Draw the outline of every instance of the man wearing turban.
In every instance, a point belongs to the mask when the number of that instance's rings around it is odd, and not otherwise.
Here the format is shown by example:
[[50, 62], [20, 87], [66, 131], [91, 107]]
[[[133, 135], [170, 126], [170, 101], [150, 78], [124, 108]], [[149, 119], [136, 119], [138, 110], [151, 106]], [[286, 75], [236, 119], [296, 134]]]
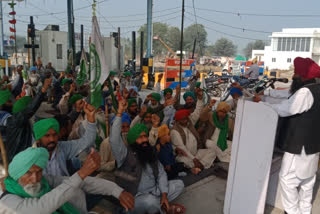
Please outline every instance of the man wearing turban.
[[206, 130], [204, 137], [206, 141], [206, 147], [213, 150], [216, 155], [221, 162], [225, 162], [229, 163], [230, 162], [232, 146], [232, 140], [234, 128], [234, 119], [230, 118], [228, 114], [231, 108], [229, 104], [225, 102], [220, 102], [214, 112], [210, 111], [212, 107], [209, 106], [203, 109], [200, 117], [200, 121], [205, 122]]
[[6, 127], [7, 139], [6, 147], [8, 159], [10, 162], [14, 156], [19, 152], [31, 146], [33, 142], [32, 131], [32, 127], [29, 121], [33, 116], [40, 106], [42, 101], [43, 101], [46, 93], [51, 84], [52, 79], [46, 79], [42, 88], [32, 100], [31, 97], [23, 97], [18, 100], [13, 106], [13, 115], [7, 119], [7, 125]]
[[204, 169], [211, 167], [214, 159], [214, 153], [203, 146], [199, 134], [195, 128], [195, 124], [198, 120], [201, 112], [203, 108], [203, 104], [202, 99], [198, 96], [197, 106], [194, 112], [190, 113], [190, 110], [186, 109], [181, 109], [175, 113], [175, 123], [170, 133], [171, 139], [174, 146], [178, 154], [176, 158], [177, 162], [183, 163], [185, 167], [191, 169], [192, 174], [197, 174]]
[[[98, 177], [105, 178], [105, 179], [114, 181], [115, 180], [113, 171], [116, 167], [115, 163], [115, 159], [112, 153], [110, 144], [109, 140], [109, 136], [108, 138], [104, 139], [100, 146], [99, 152], [101, 157], [101, 168], [100, 166]], [[130, 128], [131, 119], [130, 118], [128, 114], [124, 112], [122, 115], [121, 120], [121, 136], [123, 143], [127, 146], [128, 146], [127, 139], [128, 132]], [[111, 122], [112, 125], [113, 121], [114, 123], [115, 117], [114, 117]]]
[[[271, 107], [277, 112], [280, 117], [278, 130], [279, 134], [277, 141], [285, 152], [282, 160], [282, 164], [279, 177], [283, 205], [286, 212], [290, 214], [293, 213], [311, 213], [312, 207], [312, 193], [316, 178], [316, 173], [318, 169], [320, 146], [317, 135], [320, 124], [320, 85], [316, 83], [315, 78], [320, 78], [320, 68], [312, 59], [297, 57], [294, 61], [294, 72], [293, 79], [290, 90], [273, 90], [265, 91], [264, 95], [270, 96], [278, 98], [283, 98], [282, 102], [278, 104], [263, 103]], [[255, 102], [261, 101], [260, 97], [253, 97]]]
[[45, 174], [59, 176], [69, 176], [70, 174], [67, 168], [66, 161], [74, 158], [81, 152], [90, 147], [94, 145], [96, 136], [95, 112], [95, 108], [87, 103], [84, 108], [87, 118], [88, 125], [84, 135], [80, 139], [76, 140], [66, 141], [59, 141], [59, 133], [60, 129], [58, 121], [52, 118], [46, 119], [41, 120], [35, 123], [33, 127], [34, 133], [34, 138], [35, 138], [37, 147], [41, 147], [46, 149], [49, 153], [49, 159], [47, 167], [44, 171]]
[[[163, 110], [164, 107], [163, 106], [160, 102], [161, 101], [161, 97], [160, 93], [152, 92], [154, 93], [149, 94], [146, 98], [144, 102], [144, 105], [146, 105], [150, 107], [155, 111], [159, 111]], [[150, 105], [149, 103], [150, 101]]]
[[196, 95], [199, 94], [199, 91], [202, 95], [202, 89], [198, 88], [195, 88], [195, 92], [191, 91], [188, 91], [183, 94], [183, 98], [185, 102], [186, 103], [182, 105], [179, 100], [177, 96], [181, 93], [180, 92], [181, 89], [179, 85], [176, 88], [176, 97], [175, 99], [177, 100], [174, 106], [176, 110], [184, 109], [188, 109], [191, 113], [195, 110], [197, 103]]
[[92, 151], [83, 165], [83, 167], [70, 177], [43, 176], [43, 171], [47, 165], [49, 154], [45, 148], [31, 148], [31, 147], [15, 155], [9, 166], [9, 176], [4, 181], [6, 191], [1, 196], [1, 201], [6, 205], [19, 213], [29, 214], [34, 213], [52, 213], [73, 214], [88, 213], [86, 203], [84, 192], [95, 194], [111, 195], [119, 199], [121, 204], [127, 209], [132, 209], [134, 202], [133, 196], [112, 182], [97, 178], [87, 177], [100, 167], [100, 156], [96, 153]]
[[259, 68], [258, 61], [255, 57], [252, 61], [252, 64], [249, 69], [245, 72], [244, 76], [250, 80], [258, 80], [259, 76]]
[[130, 72], [124, 72], [123, 74], [124, 80], [123, 78], [120, 82], [121, 90], [122, 92], [124, 88], [128, 88], [127, 89], [132, 86], [134, 86], [134, 85], [132, 77], [132, 73]]
[[30, 66], [29, 82], [35, 95], [38, 90], [39, 85], [40, 87], [40, 75], [36, 73], [37, 69], [36, 66], [32, 66], [31, 68]]
[[129, 97], [128, 102], [127, 112], [130, 117], [131, 121], [132, 119], [133, 121], [138, 114], [138, 107], [137, 100], [134, 98], [130, 98]]
[[12, 110], [12, 103], [10, 99], [12, 95], [8, 89], [0, 91], [0, 125], [2, 126], [6, 126], [7, 120], [7, 118], [11, 116]]
[[243, 96], [242, 88], [238, 87], [234, 87], [230, 89], [230, 94], [232, 98], [232, 99], [225, 101], [229, 104], [230, 108], [230, 113], [229, 113], [232, 118], [235, 119], [236, 115], [237, 104], [239, 99]]
[[[73, 104], [78, 100], [80, 99], [77, 97], [82, 95], [78, 94], [73, 94], [76, 88], [75, 84], [71, 84], [70, 86], [64, 95], [63, 95], [58, 104], [58, 106], [57, 106], [60, 112], [60, 114], [68, 114], [70, 111], [70, 106], [72, 107]], [[73, 96], [73, 101], [71, 104], [71, 99]], [[66, 80], [65, 78], [64, 80]]]
[[[173, 180], [168, 182], [166, 174], [163, 167], [157, 158], [155, 148], [150, 145], [148, 139], [148, 128], [143, 124], [137, 124], [129, 130], [127, 139], [129, 147], [124, 146], [121, 136], [121, 117], [128, 104], [126, 100], [121, 100], [119, 103], [118, 112], [111, 128], [110, 137], [110, 143], [113, 155], [116, 160], [117, 169], [115, 173], [116, 177], [116, 183], [123, 188], [135, 196], [135, 207], [132, 213], [163, 213], [162, 207], [166, 210], [176, 209], [179, 205], [170, 206], [168, 202], [174, 199], [182, 192], [184, 186], [182, 180]], [[179, 206], [180, 210], [185, 208]]]

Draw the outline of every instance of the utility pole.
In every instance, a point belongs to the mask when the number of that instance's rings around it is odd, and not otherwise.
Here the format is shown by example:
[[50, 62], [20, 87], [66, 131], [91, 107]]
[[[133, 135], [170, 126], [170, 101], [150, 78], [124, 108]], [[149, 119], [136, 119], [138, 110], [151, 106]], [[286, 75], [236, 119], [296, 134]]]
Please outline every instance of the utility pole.
[[154, 81], [153, 64], [152, 51], [153, 33], [152, 19], [153, 11], [153, 0], [147, 0], [147, 46], [146, 57], [143, 62], [144, 62], [144, 66], [146, 66], [146, 69], [144, 70], [148, 71], [148, 81], [147, 88], [152, 89], [154, 85]]
[[141, 37], [140, 35], [141, 40], [140, 43], [141, 41], [140, 46], [140, 71], [144, 70], [143, 69], [143, 57], [144, 47], [143, 49], [144, 41], [144, 33], [145, 32], [141, 31]]
[[120, 39], [121, 41], [120, 31], [120, 27], [118, 27], [118, 36], [117, 34], [118, 40], [118, 71], [121, 72], [121, 43]]
[[79, 26], [81, 27], [81, 39], [80, 48], [81, 50], [79, 51], [82, 51], [84, 47], [84, 26], [83, 25]]
[[194, 59], [195, 50], [196, 46], [197, 39], [195, 39], [194, 42], [192, 54], [192, 59]]
[[[186, 1], [182, 0], [182, 12], [181, 29], [181, 33], [180, 54], [180, 66], [179, 79], [179, 83], [181, 87], [182, 75], [182, 69], [183, 53], [183, 39], [184, 23], [184, 18], [185, 6], [185, 2]], [[180, 95], [179, 93], [179, 97], [180, 99]]]
[[69, 53], [68, 57], [69, 59], [69, 55], [72, 54], [72, 60], [71, 65], [74, 65], [75, 61], [75, 48], [74, 31], [74, 21], [73, 4], [73, 0], [67, 0], [67, 4], [68, 20], [68, 47]]
[[132, 62], [133, 70], [135, 73], [136, 69], [136, 33], [134, 30], [132, 33]]
[[3, 25], [4, 27], [3, 22], [3, 12], [2, 1], [0, 1], [0, 12], [1, 26], [0, 31], [1, 29], [0, 38], [1, 36], [0, 43], [1, 41], [0, 49], [1, 59], [5, 59], [5, 75], [9, 76], [8, 65], [7, 67], [8, 63], [8, 59], [7, 58], [4, 54], [4, 30]]
[[[36, 59], [35, 48], [39, 48], [39, 45], [35, 45], [35, 36], [36, 38], [35, 31], [35, 26], [33, 20], [33, 16], [30, 16], [30, 24], [28, 26], [28, 37], [32, 38], [31, 39], [31, 45], [29, 44], [25, 44], [24, 47], [30, 49], [31, 47], [32, 51], [32, 66], [34, 66], [36, 61]], [[30, 62], [29, 63], [30, 65]]]
[[153, 0], [147, 0], [147, 49], [146, 58], [150, 58], [152, 55], [152, 34], [153, 32], [152, 27], [152, 23], [153, 5]]
[[1, 37], [0, 41], [1, 39], [0, 52], [2, 58], [4, 55], [4, 37], [3, 22], [3, 14], [2, 1], [0, 1], [0, 13], [1, 23], [0, 21], [1, 25], [1, 29], [0, 27], [1, 33]]

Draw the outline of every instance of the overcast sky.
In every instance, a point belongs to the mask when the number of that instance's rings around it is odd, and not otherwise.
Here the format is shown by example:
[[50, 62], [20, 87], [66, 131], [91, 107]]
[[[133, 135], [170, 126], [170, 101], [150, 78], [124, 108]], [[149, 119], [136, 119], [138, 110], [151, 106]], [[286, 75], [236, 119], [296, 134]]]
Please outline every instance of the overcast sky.
[[[219, 37], [226, 37], [230, 39], [239, 46], [238, 52], [241, 52], [248, 42], [253, 40], [233, 37], [233, 36], [256, 39], [268, 40], [269, 32], [281, 31], [282, 28], [320, 27], [320, 0], [314, 0], [236, 0], [193, 0], [196, 8], [197, 22], [205, 26], [208, 33], [208, 38], [209, 44], [214, 43]], [[111, 31], [115, 31], [117, 27], [121, 27], [121, 30], [124, 36], [131, 36], [130, 32], [134, 30], [138, 30], [140, 26], [146, 22], [147, 0], [98, 0], [97, 17], [100, 22], [102, 34], [108, 36]], [[67, 31], [67, 0], [27, 0], [24, 2], [17, 3], [16, 9], [17, 15], [17, 33], [20, 35], [26, 35], [27, 24], [30, 15], [34, 15], [34, 20], [37, 29], [42, 29], [48, 24], [59, 24], [61, 30]], [[178, 26], [180, 29], [181, 21], [181, 6], [182, 0], [154, 0], [154, 21], [164, 22], [172, 26]], [[76, 31], [80, 31], [80, 24], [85, 24], [85, 32], [90, 32], [91, 26], [92, 8], [88, 5], [92, 4], [92, 0], [73, 0], [75, 12]], [[185, 0], [186, 8], [186, 13], [185, 26], [195, 23], [193, 4], [192, 0]], [[4, 15], [4, 32], [9, 35], [9, 18], [8, 14], [11, 10], [7, 3], [3, 1]], [[293, 15], [289, 17], [269, 16], [255, 16], [241, 15], [245, 13], [261, 15], [263, 14], [268, 15], [272, 14]], [[295, 16], [303, 14], [312, 15], [317, 15], [317, 17], [301, 17]], [[247, 29], [262, 32], [253, 32], [240, 30], [235, 28]]]

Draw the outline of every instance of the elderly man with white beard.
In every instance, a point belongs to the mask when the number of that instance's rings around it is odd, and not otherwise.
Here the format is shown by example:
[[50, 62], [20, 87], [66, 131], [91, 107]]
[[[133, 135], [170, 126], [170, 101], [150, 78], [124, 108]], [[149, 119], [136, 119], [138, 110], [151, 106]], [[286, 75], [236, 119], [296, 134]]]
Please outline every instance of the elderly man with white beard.
[[4, 181], [5, 191], [1, 196], [1, 202], [19, 213], [27, 214], [42, 213], [58, 213], [69, 214], [88, 213], [86, 205], [85, 196], [84, 192], [95, 194], [111, 195], [119, 199], [121, 204], [126, 210], [133, 209], [134, 204], [134, 200], [133, 196], [114, 183], [103, 179], [87, 177], [93, 172], [100, 167], [100, 156], [92, 150], [90, 154], [84, 163], [82, 168], [70, 177], [42, 176], [42, 172], [48, 163], [49, 154], [45, 148], [28, 148], [15, 156], [9, 166], [9, 175]]

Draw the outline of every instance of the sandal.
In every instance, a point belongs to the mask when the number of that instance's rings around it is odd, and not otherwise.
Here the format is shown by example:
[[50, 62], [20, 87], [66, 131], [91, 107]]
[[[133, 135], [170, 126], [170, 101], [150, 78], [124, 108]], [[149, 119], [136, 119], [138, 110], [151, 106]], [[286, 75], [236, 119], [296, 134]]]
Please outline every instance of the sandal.
[[170, 205], [169, 212], [168, 210], [167, 214], [184, 214], [185, 212], [185, 207], [183, 205], [177, 204], [174, 204]]

